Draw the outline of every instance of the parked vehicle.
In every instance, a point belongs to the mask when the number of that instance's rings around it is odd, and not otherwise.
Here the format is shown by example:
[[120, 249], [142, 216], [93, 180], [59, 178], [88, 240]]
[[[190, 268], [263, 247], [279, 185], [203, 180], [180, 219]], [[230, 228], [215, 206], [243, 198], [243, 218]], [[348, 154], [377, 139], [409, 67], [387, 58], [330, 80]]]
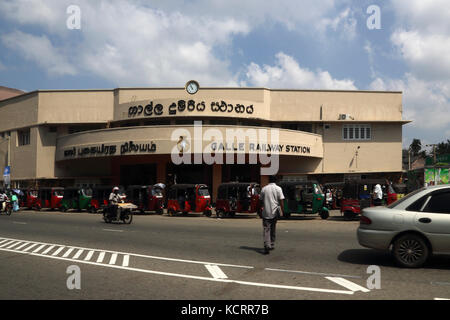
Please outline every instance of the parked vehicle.
[[26, 208], [31, 209], [36, 207], [36, 205], [38, 197], [38, 191], [34, 189], [29, 189], [24, 191], [22, 196], [21, 194], [19, 197], [19, 206], [23, 208]]
[[257, 213], [261, 210], [260, 199], [260, 186], [256, 183], [248, 183], [231, 182], [227, 183], [222, 183], [218, 188], [218, 194], [215, 208], [217, 217], [221, 218], [227, 216], [231, 217], [238, 213]]
[[396, 200], [397, 196], [391, 185], [385, 185], [386, 180], [378, 179], [368, 179], [366, 180], [347, 180], [344, 185], [343, 192], [343, 198], [341, 202], [341, 212], [346, 220], [352, 220], [361, 214], [362, 209], [373, 206], [374, 205], [373, 198], [373, 191], [376, 184], [380, 184], [383, 190], [383, 200], [384, 204], [393, 202]]
[[91, 210], [92, 194], [92, 190], [89, 188], [70, 187], [64, 189], [64, 193], [62, 201], [61, 200], [60, 210], [64, 212], [71, 209], [75, 209], [79, 211], [84, 210]]
[[340, 209], [341, 205], [341, 201], [343, 196], [343, 192], [344, 182], [332, 182], [330, 183], [326, 183], [322, 186], [325, 192], [329, 188], [332, 192], [332, 202], [330, 207], [328, 208], [333, 210], [337, 209]]
[[176, 184], [171, 186], [168, 193], [168, 204], [167, 206], [168, 214], [172, 216], [173, 215], [180, 212], [185, 215], [191, 212], [202, 212], [206, 216], [210, 217], [212, 211], [211, 204], [211, 200], [208, 188], [205, 184]]
[[431, 254], [450, 254], [450, 185], [439, 185], [418, 189], [386, 207], [380, 207], [365, 208], [360, 218], [360, 225], [357, 231], [357, 237], [360, 244], [365, 247], [383, 250], [390, 250], [397, 264], [403, 267], [417, 268], [423, 265]]
[[153, 211], [159, 214], [163, 214], [164, 202], [163, 192], [166, 185], [159, 183], [151, 186], [132, 185], [128, 187], [126, 192], [128, 200], [137, 206], [137, 210], [141, 211], [142, 214], [146, 211]]
[[36, 203], [35, 201], [34, 209], [39, 210], [46, 208], [53, 210], [55, 209], [59, 209], [60, 207], [64, 192], [64, 188], [60, 187], [46, 187], [38, 189], [38, 195]]
[[119, 203], [118, 206], [118, 210], [120, 210], [120, 215], [119, 219], [117, 219], [117, 215], [115, 211], [114, 209], [113, 211], [113, 206], [107, 205], [103, 210], [103, 218], [106, 223], [109, 223], [121, 221], [126, 224], [131, 224], [131, 223], [133, 219], [133, 213], [132, 213], [137, 207], [137, 206], [131, 203]]
[[100, 210], [103, 210], [107, 205], [108, 207], [108, 202], [109, 196], [113, 188], [113, 186], [94, 186], [90, 189], [92, 189], [92, 194], [90, 207], [89, 212], [94, 213]]
[[10, 216], [13, 210], [13, 205], [11, 199], [9, 199], [5, 201], [5, 210], [3, 211], [1, 207], [0, 209], [0, 213], [4, 212], [5, 214], [9, 216], [9, 214]]
[[300, 214], [314, 214], [318, 213], [322, 219], [327, 219], [329, 216], [329, 212], [325, 204], [325, 196], [317, 181], [299, 182], [289, 182], [283, 181], [277, 184], [282, 188], [285, 197], [284, 204], [284, 218], [288, 219], [293, 213]]

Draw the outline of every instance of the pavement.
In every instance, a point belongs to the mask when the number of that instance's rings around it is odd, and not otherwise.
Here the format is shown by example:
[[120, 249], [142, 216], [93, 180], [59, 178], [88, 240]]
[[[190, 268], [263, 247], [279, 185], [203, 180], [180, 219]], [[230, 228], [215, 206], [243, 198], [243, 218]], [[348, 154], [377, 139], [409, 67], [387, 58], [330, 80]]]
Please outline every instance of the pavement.
[[[389, 253], [363, 248], [357, 243], [356, 232], [359, 221], [345, 221], [337, 211], [332, 211], [329, 219], [323, 220], [316, 216], [293, 216], [288, 220], [278, 220], [275, 250], [268, 255], [263, 255], [262, 222], [256, 215], [238, 215], [233, 218], [208, 218], [201, 215], [174, 216], [147, 214], [134, 216], [131, 225], [118, 223], [106, 224], [100, 214], [72, 212], [42, 211], [37, 212], [24, 210], [10, 216], [0, 215], [0, 299], [114, 299], [261, 300], [325, 300], [450, 299], [450, 256], [433, 257], [425, 267], [418, 269], [404, 269], [396, 267]], [[374, 270], [380, 272], [379, 282], [374, 281]], [[79, 283], [73, 276], [79, 267]], [[73, 288], [74, 284], [79, 284], [81, 289]]]

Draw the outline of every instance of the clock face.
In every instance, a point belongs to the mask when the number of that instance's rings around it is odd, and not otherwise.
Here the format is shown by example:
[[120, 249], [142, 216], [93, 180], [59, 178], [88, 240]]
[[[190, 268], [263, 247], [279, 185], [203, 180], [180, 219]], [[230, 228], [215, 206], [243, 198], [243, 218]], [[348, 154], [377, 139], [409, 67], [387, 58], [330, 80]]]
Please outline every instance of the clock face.
[[199, 84], [195, 81], [190, 81], [186, 84], [186, 88], [187, 92], [191, 94], [195, 94], [198, 90], [199, 88]]

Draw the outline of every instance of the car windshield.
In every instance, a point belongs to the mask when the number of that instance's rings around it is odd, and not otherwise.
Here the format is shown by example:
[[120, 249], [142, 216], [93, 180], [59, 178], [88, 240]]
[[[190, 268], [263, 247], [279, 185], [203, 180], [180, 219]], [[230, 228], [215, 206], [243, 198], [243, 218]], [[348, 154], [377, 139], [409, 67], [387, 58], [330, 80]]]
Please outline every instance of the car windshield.
[[387, 206], [387, 208], [393, 209], [394, 208], [406, 200], [420, 192], [426, 189], [427, 188], [421, 188], [419, 189], [414, 191], [410, 193], [404, 197]]

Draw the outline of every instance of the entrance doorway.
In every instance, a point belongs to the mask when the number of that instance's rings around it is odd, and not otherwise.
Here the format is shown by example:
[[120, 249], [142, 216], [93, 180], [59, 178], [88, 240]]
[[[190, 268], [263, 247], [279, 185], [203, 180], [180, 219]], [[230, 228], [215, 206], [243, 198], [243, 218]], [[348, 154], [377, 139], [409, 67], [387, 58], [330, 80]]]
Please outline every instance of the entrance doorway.
[[152, 185], [156, 183], [156, 164], [136, 164], [132, 165], [120, 165], [120, 184], [126, 187], [130, 185]]

